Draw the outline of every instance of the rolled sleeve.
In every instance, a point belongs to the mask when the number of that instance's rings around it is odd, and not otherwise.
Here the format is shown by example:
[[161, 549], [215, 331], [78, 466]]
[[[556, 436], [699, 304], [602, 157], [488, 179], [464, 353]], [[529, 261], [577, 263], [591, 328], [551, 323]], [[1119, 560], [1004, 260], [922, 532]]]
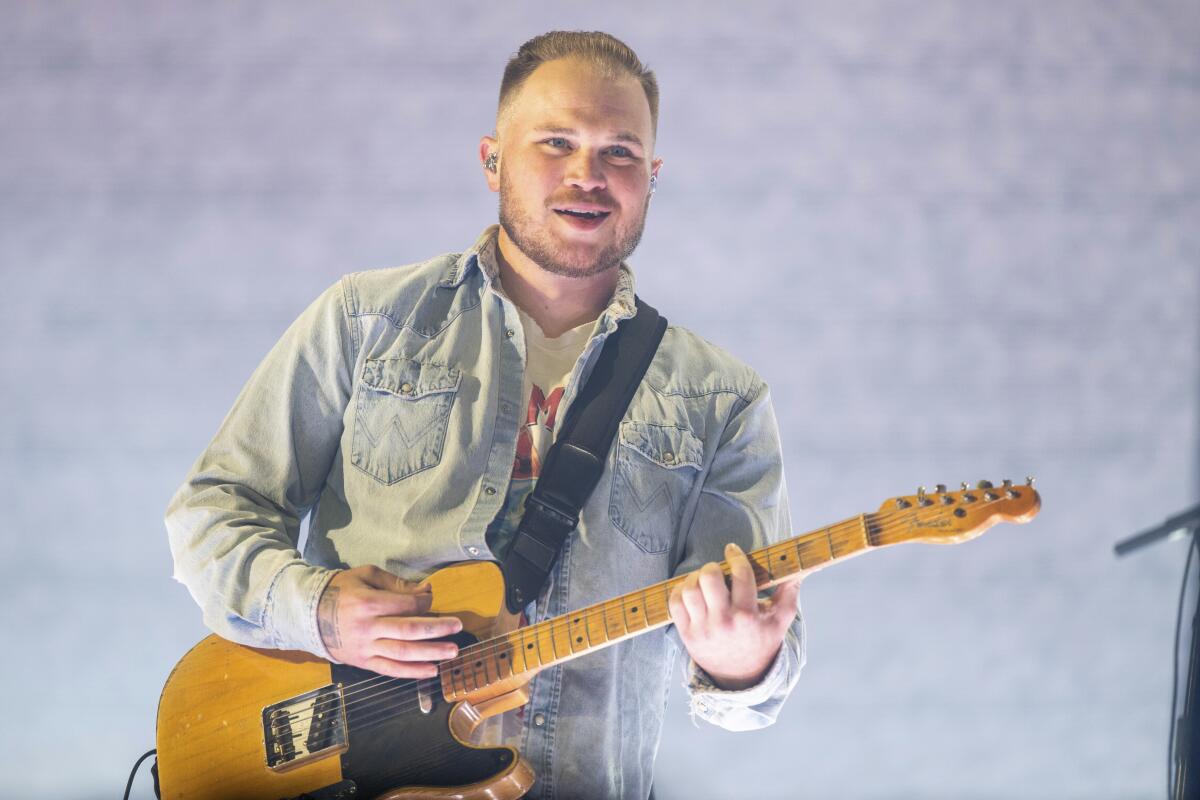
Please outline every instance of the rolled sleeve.
[[[734, 541], [748, 553], [792, 536], [778, 427], [765, 383], [760, 382], [733, 410], [704, 480], [688, 526], [681, 557], [674, 572], [678, 575], [697, 570], [707, 562], [724, 560], [724, 545]], [[710, 677], [685, 654], [684, 681], [693, 715], [729, 730], [751, 730], [773, 724], [786, 698], [797, 683], [805, 659], [803, 619], [797, 607], [796, 617], [784, 636], [780, 651], [759, 684], [735, 691], [716, 688]], [[683, 649], [677, 633], [672, 626], [671, 633]]]
[[316, 603], [335, 570], [306, 563], [298, 550], [300, 521], [318, 499], [340, 444], [345, 410], [349, 400], [355, 343], [341, 282], [324, 292], [288, 329], [251, 376], [218, 431], [168, 505], [165, 520], [177, 579], [184, 583], [202, 609], [206, 625], [227, 639], [255, 646], [306, 650], [328, 658], [316, 625]]

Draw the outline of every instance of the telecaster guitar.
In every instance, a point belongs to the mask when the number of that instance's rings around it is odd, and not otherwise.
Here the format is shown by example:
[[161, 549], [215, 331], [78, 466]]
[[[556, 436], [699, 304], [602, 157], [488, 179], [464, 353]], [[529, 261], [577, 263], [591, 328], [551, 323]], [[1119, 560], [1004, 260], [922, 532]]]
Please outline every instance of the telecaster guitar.
[[[668, 597], [681, 577], [519, 629], [505, 621], [503, 579], [497, 563], [481, 561], [453, 565], [429, 575], [435, 614], [460, 616], [464, 624], [458, 657], [440, 663], [438, 678], [407, 681], [330, 663], [303, 652], [254, 649], [210, 635], [188, 652], [170, 674], [160, 699], [157, 729], [159, 780], [163, 799], [211, 800], [462, 798], [519, 798], [534, 784], [534, 773], [514, 748], [473, 746], [469, 741], [482, 720], [526, 704], [529, 679], [541, 670], [669, 624]], [[879, 510], [748, 553], [760, 589], [799, 578], [845, 558], [901, 542], [958, 543], [974, 537], [1000, 521], [1027, 522], [1037, 514], [1041, 499], [1029, 480], [1025, 486], [981, 484], [950, 493], [944, 489], [888, 499]]]

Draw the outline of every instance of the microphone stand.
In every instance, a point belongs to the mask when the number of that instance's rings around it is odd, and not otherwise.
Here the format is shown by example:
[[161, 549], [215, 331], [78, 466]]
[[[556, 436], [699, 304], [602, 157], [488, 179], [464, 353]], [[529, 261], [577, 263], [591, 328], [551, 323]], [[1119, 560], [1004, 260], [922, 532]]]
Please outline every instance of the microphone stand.
[[[1168, 780], [1168, 790], [1172, 800], [1192, 800], [1200, 797], [1200, 604], [1196, 606], [1192, 618], [1192, 629], [1183, 715], [1172, 721], [1173, 752], [1168, 753], [1171, 768]], [[1115, 556], [1121, 557], [1160, 541], [1168, 541], [1193, 536], [1192, 546], [1200, 546], [1195, 537], [1200, 531], [1200, 503], [1187, 510], [1169, 518], [1161, 524], [1119, 542], [1114, 547]], [[1179, 626], [1182, 622], [1183, 598], [1187, 591], [1188, 568], [1192, 554], [1189, 546], [1188, 563], [1185, 567], [1184, 586], [1181, 591]], [[1200, 591], [1200, 569], [1192, 583]], [[1175, 711], [1173, 698], [1172, 716]]]

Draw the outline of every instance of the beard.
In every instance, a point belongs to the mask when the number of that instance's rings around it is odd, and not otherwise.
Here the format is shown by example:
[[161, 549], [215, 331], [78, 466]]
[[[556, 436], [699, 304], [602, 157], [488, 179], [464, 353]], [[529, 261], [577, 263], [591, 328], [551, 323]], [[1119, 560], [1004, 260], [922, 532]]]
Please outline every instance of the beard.
[[566, 243], [557, 239], [547, 226], [539, 224], [517, 201], [515, 195], [505, 177], [505, 173], [500, 171], [499, 222], [511, 240], [524, 254], [545, 271], [560, 276], [583, 278], [593, 277], [616, 267], [633, 253], [640, 241], [643, 232], [650, 199], [648, 194], [637, 215], [624, 227], [617, 227], [613, 238], [597, 252], [593, 247]]

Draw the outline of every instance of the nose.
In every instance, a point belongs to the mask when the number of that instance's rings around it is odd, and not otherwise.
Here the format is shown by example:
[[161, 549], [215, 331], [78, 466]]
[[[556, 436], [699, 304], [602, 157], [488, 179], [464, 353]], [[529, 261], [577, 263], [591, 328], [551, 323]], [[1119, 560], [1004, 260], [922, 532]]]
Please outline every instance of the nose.
[[606, 188], [606, 180], [599, 154], [581, 146], [571, 157], [570, 163], [564, 177], [564, 182], [586, 192]]

